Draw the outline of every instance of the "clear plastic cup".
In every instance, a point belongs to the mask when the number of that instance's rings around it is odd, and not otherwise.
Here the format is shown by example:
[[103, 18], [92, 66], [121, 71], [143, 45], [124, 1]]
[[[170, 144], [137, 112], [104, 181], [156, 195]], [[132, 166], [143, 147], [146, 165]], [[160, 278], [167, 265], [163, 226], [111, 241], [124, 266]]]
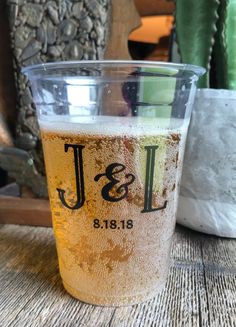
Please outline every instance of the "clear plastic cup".
[[83, 61], [54, 63], [32, 66], [23, 70], [30, 80], [41, 132], [46, 168], [49, 194], [61, 276], [66, 290], [73, 296], [85, 302], [101, 305], [118, 306], [142, 302], [154, 296], [163, 288], [168, 274], [172, 236], [175, 228], [178, 191], [185, 143], [198, 77], [204, 73], [204, 69], [195, 66], [153, 62], [121, 61]]

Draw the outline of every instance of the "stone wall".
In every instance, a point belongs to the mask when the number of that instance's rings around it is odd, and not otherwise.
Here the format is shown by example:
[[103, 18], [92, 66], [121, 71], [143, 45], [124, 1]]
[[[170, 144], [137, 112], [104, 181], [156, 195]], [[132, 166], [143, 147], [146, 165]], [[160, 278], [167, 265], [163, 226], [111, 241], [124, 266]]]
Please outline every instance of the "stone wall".
[[[17, 147], [27, 152], [30, 159], [35, 178], [44, 179], [44, 169], [42, 152], [39, 131], [34, 107], [28, 82], [26, 78], [21, 72], [21, 68], [29, 65], [47, 62], [67, 60], [83, 60], [102, 59], [104, 53], [109, 22], [109, 18], [110, 0], [82, 0], [78, 1], [66, 0], [56, 0], [52, 1], [40, 0], [6, 0], [9, 11], [9, 21], [11, 33], [11, 43], [13, 54], [14, 71], [17, 91], [17, 113], [16, 136], [15, 143]], [[40, 196], [46, 196], [46, 189], [42, 191], [37, 189], [37, 180], [33, 182], [27, 181], [28, 185], [34, 184], [33, 190]]]

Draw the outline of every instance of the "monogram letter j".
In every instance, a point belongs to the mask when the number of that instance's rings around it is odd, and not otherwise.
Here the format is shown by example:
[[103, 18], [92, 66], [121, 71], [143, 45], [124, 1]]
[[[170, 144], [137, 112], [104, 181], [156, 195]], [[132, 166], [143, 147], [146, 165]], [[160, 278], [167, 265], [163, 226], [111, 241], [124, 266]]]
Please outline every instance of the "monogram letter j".
[[76, 185], [77, 200], [75, 204], [75, 205], [72, 206], [67, 203], [65, 199], [65, 190], [57, 188], [58, 194], [61, 201], [63, 205], [69, 209], [75, 210], [80, 208], [83, 206], [85, 199], [84, 183], [83, 166], [83, 162], [82, 151], [84, 147], [83, 145], [69, 144], [65, 144], [64, 151], [67, 152], [69, 148], [72, 148], [74, 153], [74, 165], [75, 169]]

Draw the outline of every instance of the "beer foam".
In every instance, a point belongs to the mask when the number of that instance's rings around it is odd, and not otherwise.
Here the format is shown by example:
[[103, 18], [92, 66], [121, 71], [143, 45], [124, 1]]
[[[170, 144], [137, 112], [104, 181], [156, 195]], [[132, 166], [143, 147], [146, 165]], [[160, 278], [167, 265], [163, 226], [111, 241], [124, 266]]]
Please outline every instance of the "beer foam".
[[74, 134], [78, 133], [98, 135], [120, 136], [125, 135], [133, 136], [146, 135], [166, 135], [172, 133], [179, 133], [184, 134], [187, 132], [188, 124], [188, 120], [169, 118], [129, 117], [103, 116], [41, 116], [39, 120], [40, 127], [42, 130], [60, 133]]

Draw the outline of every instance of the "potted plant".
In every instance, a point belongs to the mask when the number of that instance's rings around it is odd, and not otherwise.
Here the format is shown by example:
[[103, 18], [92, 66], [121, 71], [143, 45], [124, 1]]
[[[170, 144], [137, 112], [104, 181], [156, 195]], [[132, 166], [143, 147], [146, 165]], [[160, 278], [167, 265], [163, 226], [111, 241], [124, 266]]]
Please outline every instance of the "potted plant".
[[236, 44], [236, 0], [203, 0], [199, 1], [191, 0], [176, 0], [175, 24], [176, 36], [181, 62], [200, 65], [207, 69], [207, 74], [200, 80], [195, 105], [193, 111], [186, 148], [177, 221], [196, 230], [225, 237], [236, 237], [236, 152], [235, 148], [236, 136]]

